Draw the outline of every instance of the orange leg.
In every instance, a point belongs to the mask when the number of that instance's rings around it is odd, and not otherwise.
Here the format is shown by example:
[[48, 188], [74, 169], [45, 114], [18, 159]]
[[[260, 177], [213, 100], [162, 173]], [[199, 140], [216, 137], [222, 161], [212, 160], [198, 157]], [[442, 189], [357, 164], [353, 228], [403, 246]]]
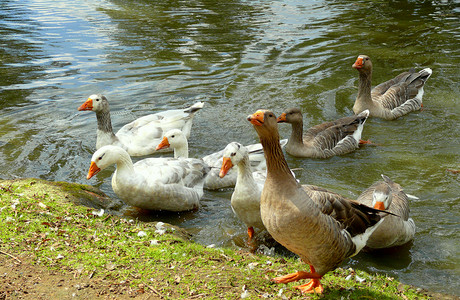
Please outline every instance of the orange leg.
[[369, 140], [361, 140], [360, 138], [359, 142], [360, 146], [362, 144], [374, 144]]
[[254, 231], [255, 232], [253, 228], [254, 227], [248, 227], [248, 230], [247, 230], [249, 238], [248, 237], [248, 242], [249, 242], [253, 239], [254, 235]]
[[310, 268], [311, 272], [297, 271], [297, 272], [282, 276], [271, 279], [276, 283], [287, 283], [300, 280], [303, 279], [320, 279], [322, 276], [317, 273], [312, 265], [310, 265]]
[[247, 243], [250, 249], [250, 252], [253, 253], [257, 250], [257, 243], [255, 243], [253, 239], [255, 235], [255, 231], [254, 231], [253, 227], [248, 227], [248, 231], [247, 229], [248, 235], [248, 239]]
[[272, 279], [275, 283], [286, 283], [303, 279], [312, 279], [306, 284], [293, 287], [300, 290], [303, 293], [317, 293], [321, 294], [324, 290], [324, 289], [320, 282], [321, 275], [317, 273], [312, 265], [310, 265], [310, 272], [298, 271], [298, 272], [279, 277]]
[[323, 286], [321, 284], [319, 279], [312, 279], [306, 284], [305, 284], [293, 287], [296, 289], [298, 289], [303, 293], [315, 293], [322, 294], [324, 290]]

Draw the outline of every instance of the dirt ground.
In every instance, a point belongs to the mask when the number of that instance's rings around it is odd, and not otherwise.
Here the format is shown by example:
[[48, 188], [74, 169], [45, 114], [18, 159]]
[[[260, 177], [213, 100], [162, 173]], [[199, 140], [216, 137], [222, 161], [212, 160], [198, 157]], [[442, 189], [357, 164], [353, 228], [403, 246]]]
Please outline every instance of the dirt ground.
[[[21, 257], [15, 257], [8, 253], [0, 251], [0, 300], [27, 299], [53, 300], [57, 299], [61, 300], [72, 299], [78, 300], [83, 299], [134, 299], [142, 300], [171, 299], [175, 298], [162, 295], [151, 286], [140, 286], [136, 288], [132, 288], [129, 282], [113, 282], [113, 280], [94, 279], [91, 275], [81, 276], [74, 271], [62, 270], [58, 272], [50, 270], [47, 267], [33, 264], [30, 259]], [[432, 299], [447, 300], [460, 300], [460, 297], [430, 292], [426, 292]], [[207, 296], [198, 294], [188, 298], [191, 299], [203, 299]]]
[[128, 282], [120, 283], [116, 283], [109, 281], [91, 278], [91, 276], [78, 276], [77, 274], [63, 270], [59, 272], [50, 271], [46, 267], [34, 265], [26, 258], [14, 258], [2, 252], [0, 254], [0, 300], [19, 299], [128, 299], [164, 299], [151, 288], [142, 286], [137, 289], [131, 288]]

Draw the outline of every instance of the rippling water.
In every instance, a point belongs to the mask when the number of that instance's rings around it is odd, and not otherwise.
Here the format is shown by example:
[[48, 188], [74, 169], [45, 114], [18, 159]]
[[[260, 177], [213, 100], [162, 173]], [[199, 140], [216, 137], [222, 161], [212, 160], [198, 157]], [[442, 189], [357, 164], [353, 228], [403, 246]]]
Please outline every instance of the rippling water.
[[[301, 182], [320, 185], [354, 198], [384, 173], [421, 199], [411, 202], [411, 214], [417, 225], [417, 234], [413, 243], [392, 253], [361, 254], [344, 264], [394, 276], [406, 283], [460, 295], [459, 232], [459, 175], [445, 171], [460, 168], [459, 155], [460, 139], [459, 70], [460, 6], [454, 1], [355, 1], [226, 1], [99, 1], [5, 0], [0, 3], [0, 102], [0, 178], [30, 177], [93, 184], [115, 198], [109, 183], [113, 168], [102, 172], [88, 183], [85, 178], [95, 143], [96, 120], [94, 114], [75, 110], [92, 93], [103, 93], [109, 98], [115, 130], [137, 117], [170, 108], [182, 108], [199, 99], [206, 102], [205, 108], [196, 116], [190, 143], [191, 156], [199, 157], [221, 149], [233, 139], [246, 144], [257, 142], [257, 135], [244, 118], [259, 108], [270, 108], [278, 114], [288, 107], [299, 106], [303, 110], [307, 126], [349, 115], [357, 90], [357, 72], [350, 67], [359, 53], [371, 55], [374, 65], [373, 83], [379, 83], [412, 67], [431, 67], [434, 73], [425, 87], [424, 110], [391, 122], [374, 119], [367, 121], [363, 136], [380, 146], [366, 146], [351, 154], [325, 160], [287, 159], [292, 167], [303, 168], [298, 176]], [[244, 246], [245, 228], [233, 215], [229, 205], [231, 190], [206, 193], [200, 211], [181, 214], [146, 214], [129, 209], [124, 213], [145, 220], [163, 220], [188, 228], [200, 243], [235, 247]], [[280, 126], [281, 134], [288, 138], [290, 127]]]

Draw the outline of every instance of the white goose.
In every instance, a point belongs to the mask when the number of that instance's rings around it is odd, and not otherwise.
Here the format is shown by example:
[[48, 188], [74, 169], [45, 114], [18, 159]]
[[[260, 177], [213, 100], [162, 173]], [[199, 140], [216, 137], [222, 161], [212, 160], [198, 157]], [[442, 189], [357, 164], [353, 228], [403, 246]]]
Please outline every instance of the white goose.
[[[237, 178], [237, 170], [233, 168], [228, 171], [227, 175], [223, 178], [219, 178], [219, 172], [222, 165], [224, 149], [222, 150], [208, 155], [202, 158], [205, 163], [211, 168], [205, 181], [204, 188], [206, 189], [213, 190], [235, 186]], [[181, 130], [174, 129], [167, 132], [156, 149], [159, 150], [167, 148], [171, 148], [174, 149], [174, 157], [177, 158], [179, 157], [188, 158], [189, 155], [187, 138]], [[255, 171], [266, 170], [266, 165], [262, 145], [260, 144], [253, 144], [247, 146], [251, 170]], [[288, 139], [280, 140], [282, 146], [286, 145]]]
[[249, 152], [247, 148], [236, 142], [231, 142], [223, 151], [223, 161], [219, 176], [222, 178], [231, 170], [233, 166], [237, 166], [237, 178], [234, 191], [231, 197], [231, 206], [233, 211], [238, 218], [246, 224], [250, 242], [255, 234], [254, 228], [265, 230], [261, 217], [260, 210], [260, 198], [266, 177], [266, 170], [253, 172], [250, 167]]
[[97, 132], [96, 150], [106, 145], [113, 145], [121, 147], [127, 151], [132, 156], [142, 156], [154, 153], [155, 149], [164, 133], [169, 130], [175, 128], [180, 128], [184, 132], [186, 136], [190, 135], [193, 120], [195, 113], [203, 107], [204, 102], [198, 102], [188, 108], [171, 110], [148, 115], [140, 118], [124, 126], [114, 135], [111, 122], [109, 104], [106, 97], [102, 95], [97, 95], [93, 94], [77, 109], [80, 111], [86, 110], [95, 111], [98, 125]]
[[112, 187], [115, 193], [126, 203], [130, 205], [145, 209], [154, 210], [179, 211], [185, 211], [198, 208], [200, 199], [203, 195], [203, 183], [209, 168], [199, 159], [152, 158], [143, 159], [133, 164], [129, 154], [123, 149], [117, 146], [108, 145], [102, 147], [93, 154], [90, 168], [88, 172], [87, 179], [89, 179], [101, 170], [115, 163], [117, 167], [112, 178]]
[[419, 199], [416, 197], [405, 193], [400, 185], [392, 181], [389, 177], [382, 174], [383, 181], [377, 181], [367, 189], [358, 197], [357, 201], [363, 204], [382, 210], [386, 210], [396, 215], [388, 215], [379, 227], [372, 234], [369, 238], [366, 244], [367, 248], [374, 249], [388, 248], [405, 244], [414, 238], [416, 229], [413, 219], [409, 217], [410, 210], [409, 207], [409, 198]]

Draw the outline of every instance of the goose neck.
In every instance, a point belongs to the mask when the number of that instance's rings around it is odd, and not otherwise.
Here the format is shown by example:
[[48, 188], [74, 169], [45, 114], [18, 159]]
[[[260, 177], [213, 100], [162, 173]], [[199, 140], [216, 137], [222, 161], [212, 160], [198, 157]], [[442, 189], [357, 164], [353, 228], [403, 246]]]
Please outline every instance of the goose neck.
[[188, 148], [188, 144], [187, 143], [185, 144], [181, 144], [174, 148], [174, 157], [177, 158], [188, 158], [189, 154]]
[[371, 93], [371, 82], [372, 74], [368, 72], [361, 72], [359, 73], [358, 92], [357, 99], [360, 99], [361, 101], [368, 102], [372, 102]]
[[297, 143], [303, 143], [303, 126], [302, 122], [296, 122], [291, 124], [292, 128], [291, 137], [290, 136], [290, 141]]
[[108, 133], [113, 133], [113, 131], [111, 121], [110, 112], [106, 111], [101, 111], [103, 112], [98, 112], [96, 113], [98, 128], [98, 130]]
[[251, 172], [249, 157], [245, 156], [237, 165], [238, 170], [237, 181], [242, 180], [252, 176], [252, 170]]
[[132, 161], [131, 158], [128, 153], [124, 151], [122, 153], [121, 150], [116, 163], [117, 168], [116, 171], [118, 175], [123, 174], [121, 175], [129, 174], [133, 174], [134, 172], [134, 166]]
[[279, 135], [274, 135], [270, 137], [261, 137], [261, 143], [264, 149], [265, 156], [266, 160], [267, 170], [267, 179], [271, 178], [278, 182], [280, 182], [284, 180], [296, 182], [293, 176], [285, 159], [279, 140]]

